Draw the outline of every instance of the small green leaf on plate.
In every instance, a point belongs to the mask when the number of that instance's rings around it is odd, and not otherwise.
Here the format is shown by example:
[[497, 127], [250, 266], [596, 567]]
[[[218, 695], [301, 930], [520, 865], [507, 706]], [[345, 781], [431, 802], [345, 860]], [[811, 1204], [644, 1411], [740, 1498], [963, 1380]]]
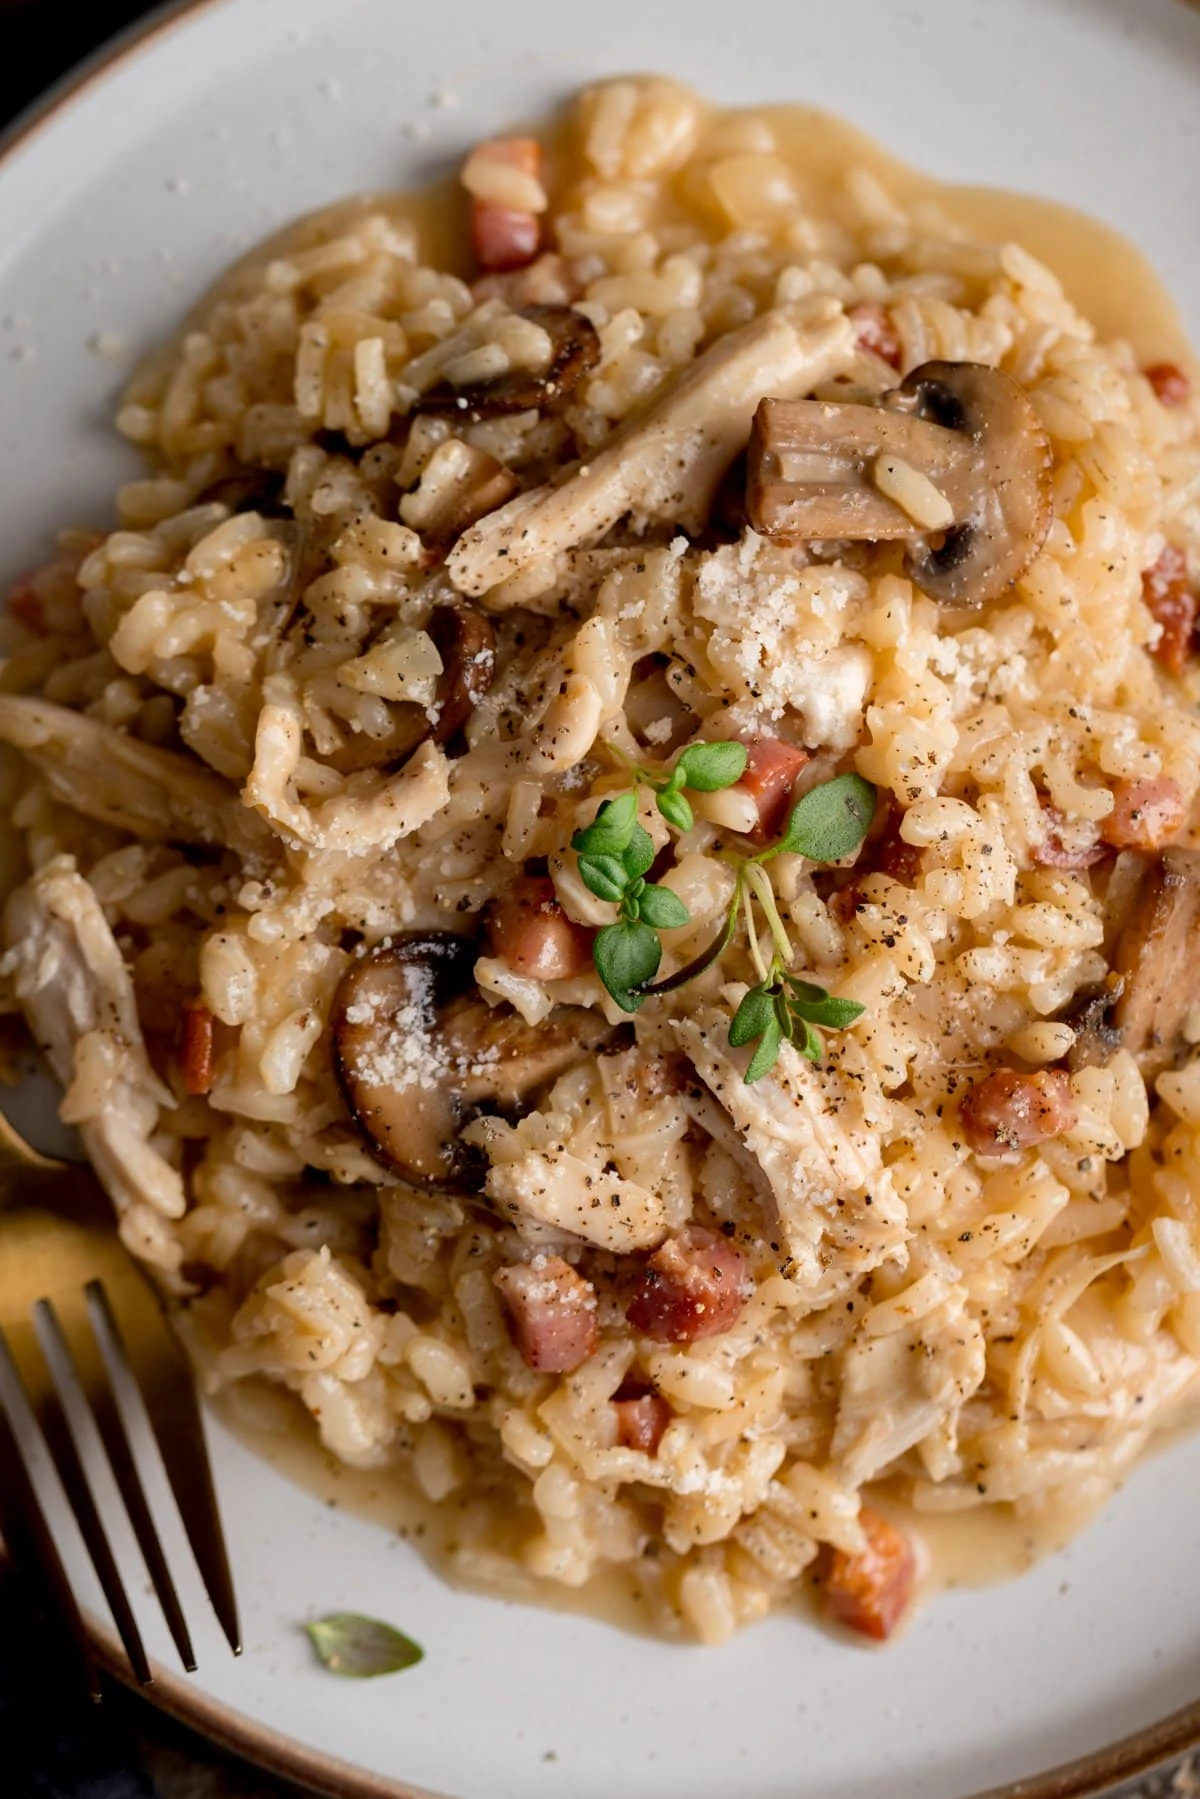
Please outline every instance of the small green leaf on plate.
[[654, 863], [656, 853], [653, 841], [648, 832], [639, 824], [635, 823], [631, 829], [628, 842], [618, 857], [631, 883], [644, 875]]
[[761, 1036], [768, 1027], [774, 1016], [773, 994], [764, 987], [760, 986], [751, 989], [744, 995], [731, 1022], [728, 1039], [732, 1047], [741, 1047]]
[[385, 1623], [357, 1613], [339, 1612], [310, 1622], [305, 1626], [318, 1658], [329, 1671], [346, 1678], [370, 1678], [400, 1671], [415, 1665], [423, 1659], [423, 1650], [406, 1635]]
[[767, 1022], [743, 1078], [745, 1084], [752, 1085], [773, 1067], [778, 1056], [783, 1037], [777, 1018], [772, 1015]]
[[841, 1030], [846, 1028], [864, 1014], [865, 1007], [859, 1002], [828, 995], [819, 1002], [797, 1002], [795, 1008], [800, 1018], [825, 1029]]

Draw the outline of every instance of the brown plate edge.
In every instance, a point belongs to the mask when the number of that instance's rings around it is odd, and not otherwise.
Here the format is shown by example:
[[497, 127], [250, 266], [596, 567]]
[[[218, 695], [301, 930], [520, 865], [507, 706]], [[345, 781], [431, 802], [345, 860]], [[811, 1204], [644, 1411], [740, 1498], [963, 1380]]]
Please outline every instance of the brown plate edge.
[[[114, 1634], [90, 1615], [85, 1620], [99, 1660], [108, 1673], [175, 1720], [267, 1774], [330, 1799], [442, 1799], [446, 1796], [358, 1768], [282, 1735], [207, 1696], [185, 1678], [156, 1667], [153, 1687], [138, 1688]], [[1090, 1754], [1031, 1777], [977, 1792], [966, 1799], [1102, 1799], [1114, 1789], [1200, 1747], [1200, 1703], [1199, 1699], [1157, 1722]], [[157, 38], [220, 0], [175, 0], [95, 51], [0, 134], [0, 167], [120, 64], [149, 47]], [[1198, 11], [1200, 0], [1180, 0], [1182, 4]]]
[[448, 1795], [370, 1772], [296, 1742], [202, 1692], [186, 1677], [154, 1664], [154, 1682], [149, 1688], [137, 1684], [116, 1634], [88, 1613], [83, 1618], [97, 1659], [107, 1674], [175, 1721], [257, 1770], [326, 1799], [451, 1799]]

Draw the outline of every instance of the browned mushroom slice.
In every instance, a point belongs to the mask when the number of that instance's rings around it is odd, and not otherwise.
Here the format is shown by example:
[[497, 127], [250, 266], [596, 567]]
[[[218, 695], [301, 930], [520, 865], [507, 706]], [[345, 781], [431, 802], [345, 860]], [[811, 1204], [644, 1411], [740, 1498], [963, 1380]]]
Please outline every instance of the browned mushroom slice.
[[437, 717], [432, 734], [436, 743], [446, 745], [458, 736], [475, 707], [492, 686], [496, 669], [496, 635], [490, 620], [474, 606], [457, 599], [434, 609], [427, 628], [442, 659], [443, 669], [437, 685], [435, 704]]
[[517, 369], [490, 381], [461, 387], [442, 381], [419, 400], [417, 411], [464, 419], [472, 423], [506, 414], [543, 409], [564, 400], [600, 361], [601, 343], [594, 325], [583, 313], [562, 304], [534, 304], [521, 309], [517, 315], [545, 329], [552, 344], [550, 364], [542, 373]]
[[946, 603], [979, 605], [998, 596], [1023, 573], [1043, 545], [1052, 520], [1050, 442], [1027, 395], [1008, 375], [980, 364], [937, 361], [923, 364], [877, 404], [765, 400], [757, 412], [750, 450], [748, 509], [750, 521], [761, 533], [791, 542], [816, 539], [907, 540], [906, 570], [927, 594]]
[[445, 747], [453, 746], [471, 714], [494, 680], [496, 664], [496, 631], [486, 616], [466, 601], [455, 599], [433, 609], [427, 628], [442, 660], [442, 672], [438, 679], [433, 710], [434, 723], [425, 709], [415, 704], [397, 704], [392, 709], [392, 728], [385, 737], [372, 737], [358, 731], [326, 759], [343, 775], [368, 767], [399, 766], [428, 738]]
[[1189, 1013], [1200, 1001], [1200, 851], [1170, 847], [1150, 862], [1117, 944], [1115, 973], [1124, 979], [1124, 989], [1112, 1013], [1112, 1025], [1120, 1034], [1122, 1045], [1136, 1056], [1147, 1080], [1151, 1080], [1174, 1060]]
[[763, 400], [755, 416], [747, 474], [747, 502], [750, 521], [758, 532], [784, 542], [845, 538], [881, 541], [912, 538], [919, 529], [911, 514], [875, 484], [874, 471], [880, 460], [901, 460], [934, 487], [948, 517], [967, 507], [973, 496], [974, 459], [968, 446], [957, 433], [913, 415], [886, 411], [874, 405], [813, 400]]
[[901, 385], [900, 394], [913, 402], [917, 415], [969, 438], [975, 449], [977, 474], [974, 506], [945, 532], [940, 543], [918, 543], [909, 554], [909, 573], [936, 600], [979, 605], [999, 595], [1020, 577], [1043, 546], [1053, 518], [1052, 454], [1048, 437], [1028, 394], [1009, 376], [979, 363], [930, 362], [913, 371]]
[[1123, 994], [1125, 983], [1123, 977], [1111, 971], [1103, 981], [1079, 994], [1061, 1015], [1061, 1021], [1071, 1026], [1075, 1033], [1075, 1040], [1066, 1058], [1069, 1071], [1074, 1072], [1085, 1067], [1105, 1065], [1122, 1043], [1121, 1032], [1112, 1022], [1112, 1012]]
[[438, 932], [405, 935], [354, 964], [343, 979], [334, 1003], [333, 1030], [335, 1065], [345, 1098], [357, 1122], [388, 1162], [414, 1184], [478, 1192], [487, 1167], [459, 1138], [462, 1127], [483, 1112], [519, 1113], [539, 1090], [604, 1043], [612, 1032], [603, 1018], [582, 1008], [560, 1007], [541, 1026], [529, 1026], [508, 1006], [492, 1007], [470, 988], [476, 948], [472, 940]]

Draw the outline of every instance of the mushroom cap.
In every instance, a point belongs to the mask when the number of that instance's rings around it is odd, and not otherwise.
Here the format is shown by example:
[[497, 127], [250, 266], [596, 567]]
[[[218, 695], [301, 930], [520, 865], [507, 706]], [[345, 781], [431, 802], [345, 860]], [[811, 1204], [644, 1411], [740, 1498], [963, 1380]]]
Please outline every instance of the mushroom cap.
[[930, 361], [913, 370], [901, 384], [894, 399], [923, 419], [970, 438], [975, 448], [977, 469], [971, 515], [955, 522], [937, 541], [921, 538], [906, 553], [906, 571], [927, 594], [944, 603], [979, 606], [999, 596], [1024, 573], [1045, 542], [1053, 517], [1051, 444], [1027, 393], [1005, 372], [973, 362]]
[[520, 309], [517, 315], [545, 329], [552, 345], [550, 365], [542, 374], [520, 368], [488, 381], [458, 387], [444, 380], [422, 396], [415, 410], [475, 423], [502, 415], [541, 409], [565, 399], [601, 359], [601, 342], [595, 327], [583, 313], [561, 304], [533, 304]]
[[496, 672], [496, 633], [488, 616], [467, 601], [457, 598], [434, 608], [427, 628], [444, 665], [436, 689], [437, 719], [432, 731], [434, 741], [444, 747], [460, 734], [472, 711], [491, 687]]
[[612, 1033], [604, 1018], [582, 1007], [559, 1007], [542, 1025], [530, 1026], [508, 1005], [491, 1006], [473, 988], [475, 939], [444, 932], [408, 932], [353, 963], [335, 994], [332, 1023], [335, 1069], [350, 1111], [381, 1157], [413, 1184], [473, 1194], [481, 1189], [487, 1163], [459, 1139], [462, 1127], [483, 1112], [519, 1113], [537, 1091], [603, 1044]]

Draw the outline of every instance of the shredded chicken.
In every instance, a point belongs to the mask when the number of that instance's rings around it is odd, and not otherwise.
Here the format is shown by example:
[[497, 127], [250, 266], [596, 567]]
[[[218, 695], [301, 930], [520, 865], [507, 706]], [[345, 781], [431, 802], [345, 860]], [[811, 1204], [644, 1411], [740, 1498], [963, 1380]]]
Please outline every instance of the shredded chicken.
[[4, 919], [8, 951], [4, 965], [34, 1036], [67, 1094], [62, 1107], [63, 1119], [78, 1126], [91, 1162], [114, 1203], [127, 1247], [170, 1274], [177, 1271], [182, 1256], [177, 1240], [163, 1228], [163, 1220], [182, 1217], [186, 1204], [182, 1179], [152, 1143], [162, 1109], [173, 1105], [172, 1095], [152, 1071], [143, 1039], [131, 976], [95, 894], [69, 857], [60, 855], [10, 896]]
[[534, 1113], [514, 1127], [497, 1118], [481, 1118], [462, 1134], [468, 1142], [485, 1150], [491, 1162], [485, 1189], [496, 1208], [534, 1245], [556, 1241], [563, 1234], [619, 1255], [656, 1248], [667, 1235], [670, 1219], [664, 1196], [620, 1175], [602, 1143], [581, 1144], [577, 1150], [563, 1141], [565, 1130], [555, 1130], [553, 1113]]
[[787, 1043], [773, 1072], [750, 1087], [743, 1080], [748, 1053], [728, 1048], [728, 1014], [717, 1007], [705, 1007], [691, 1017], [675, 1020], [674, 1031], [700, 1076], [733, 1123], [743, 1146], [754, 1157], [769, 1187], [789, 1264], [786, 1271], [802, 1287], [815, 1289], [825, 1280], [866, 1272], [887, 1258], [904, 1258], [906, 1215], [881, 1161], [874, 1138], [866, 1131], [853, 1131], [839, 1114], [833, 1087], [827, 1088], [820, 1074]]
[[854, 329], [841, 311], [815, 324], [779, 308], [720, 338], [662, 398], [618, 433], [590, 461], [574, 465], [556, 481], [521, 495], [466, 532], [447, 560], [451, 578], [462, 593], [481, 595], [545, 560], [552, 581], [554, 559], [580, 547], [596, 543], [626, 512], [645, 520], [672, 521], [695, 530], [704, 522], [721, 476], [748, 437], [755, 408], [763, 397], [801, 395], [850, 366], [855, 350]]
[[368, 768], [349, 778], [342, 792], [311, 806], [296, 796], [294, 781], [302, 762], [304, 739], [303, 711], [284, 680], [278, 680], [260, 714], [256, 735], [255, 760], [244, 791], [246, 802], [274, 826], [284, 840], [307, 849], [359, 855], [386, 850], [443, 810], [449, 798], [448, 762], [444, 753], [434, 742], [423, 742], [394, 776]]
[[149, 841], [183, 840], [232, 847], [244, 856], [261, 859], [270, 849], [271, 838], [260, 821], [240, 803], [236, 793], [225, 781], [192, 758], [142, 742], [79, 712], [32, 696], [0, 695], [0, 740], [18, 747], [40, 769], [56, 798], [86, 816]]
[[839, 1409], [831, 1453], [854, 1485], [869, 1481], [905, 1452], [940, 1429], [953, 1428], [962, 1406], [980, 1386], [985, 1372], [986, 1348], [978, 1322], [966, 1311], [966, 1292], [952, 1289], [931, 1311], [908, 1317], [898, 1306], [886, 1320], [893, 1328], [877, 1329], [871, 1311], [843, 1356]]

